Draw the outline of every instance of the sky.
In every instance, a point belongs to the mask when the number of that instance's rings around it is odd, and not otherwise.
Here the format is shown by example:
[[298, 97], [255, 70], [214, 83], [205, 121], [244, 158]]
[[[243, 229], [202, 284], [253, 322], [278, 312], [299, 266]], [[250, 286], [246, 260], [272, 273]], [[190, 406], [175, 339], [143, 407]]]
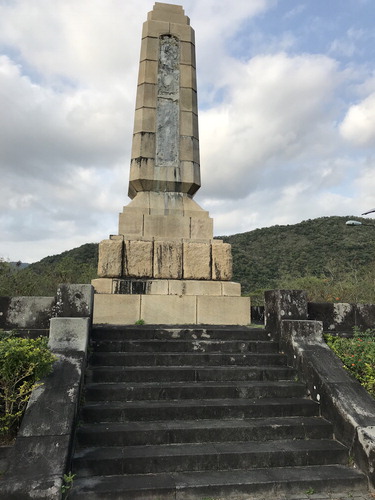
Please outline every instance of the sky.
[[[304, 220], [333, 215], [359, 215], [375, 206], [375, 1], [366, 0], [185, 0], [183, 6], [196, 33], [197, 68], [202, 186], [194, 198], [214, 218], [214, 235], [228, 235], [276, 225], [294, 224]], [[0, 0], [0, 258], [12, 261], [32, 262], [90, 242], [98, 242], [117, 232], [118, 214], [130, 201], [127, 195], [131, 145], [142, 25], [155, 2], [146, 0]]]

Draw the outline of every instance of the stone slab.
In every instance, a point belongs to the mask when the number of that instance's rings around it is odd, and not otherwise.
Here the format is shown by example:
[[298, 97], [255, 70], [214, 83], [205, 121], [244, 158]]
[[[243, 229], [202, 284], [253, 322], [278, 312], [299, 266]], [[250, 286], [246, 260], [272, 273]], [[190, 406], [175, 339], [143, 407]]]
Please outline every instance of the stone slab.
[[197, 298], [197, 323], [203, 324], [230, 325], [246, 325], [250, 324], [250, 297], [219, 297], [201, 296]]
[[148, 296], [146, 295], [141, 297], [141, 317], [146, 323], [155, 324], [196, 324], [196, 298], [193, 296], [156, 295]]
[[102, 294], [108, 294], [112, 293], [113, 282], [113, 278], [97, 278], [99, 279], [94, 279], [91, 281], [91, 285], [93, 286], [95, 293]]
[[113, 294], [109, 295], [103, 294], [98, 294], [94, 296], [94, 308], [93, 323], [98, 324], [133, 324], [140, 319], [140, 295], [117, 295]]
[[49, 320], [53, 314], [55, 309], [55, 297], [27, 297], [17, 296], [15, 297], [0, 297], [0, 328], [10, 329], [17, 328], [33, 328], [42, 329], [49, 328]]
[[90, 326], [90, 318], [60, 318], [56, 317], [51, 319], [50, 328], [50, 335], [48, 344], [52, 351], [57, 352], [62, 352], [65, 354], [72, 351], [86, 353]]

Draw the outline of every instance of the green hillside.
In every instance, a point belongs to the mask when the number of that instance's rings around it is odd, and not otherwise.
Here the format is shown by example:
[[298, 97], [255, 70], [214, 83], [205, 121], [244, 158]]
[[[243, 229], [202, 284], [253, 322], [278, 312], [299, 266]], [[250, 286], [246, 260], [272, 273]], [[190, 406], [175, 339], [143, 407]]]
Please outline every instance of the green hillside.
[[[375, 227], [361, 226], [351, 227], [344, 224], [350, 217], [325, 217], [302, 222], [294, 225], [275, 226], [219, 238], [232, 244], [234, 279], [242, 284], [243, 293], [253, 295], [255, 303], [264, 289], [279, 288], [302, 288], [308, 290], [311, 300], [336, 301], [375, 302]], [[50, 295], [55, 293], [57, 284], [65, 282], [88, 283], [96, 276], [98, 245], [93, 243], [84, 245], [58, 255], [47, 257], [23, 269], [17, 269], [3, 262], [0, 268], [0, 295]], [[371, 225], [371, 220], [358, 218], [356, 219]]]

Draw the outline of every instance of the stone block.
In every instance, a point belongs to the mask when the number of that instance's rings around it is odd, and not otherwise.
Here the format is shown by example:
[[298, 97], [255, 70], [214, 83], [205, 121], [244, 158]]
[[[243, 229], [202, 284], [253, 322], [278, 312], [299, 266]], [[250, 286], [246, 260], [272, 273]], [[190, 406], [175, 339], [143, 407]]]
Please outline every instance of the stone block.
[[144, 217], [144, 238], [166, 238], [175, 239], [190, 238], [190, 221], [189, 217], [168, 215], [168, 217], [161, 215], [150, 215]]
[[86, 353], [90, 326], [90, 318], [51, 318], [50, 328], [49, 347], [55, 352], [59, 352], [68, 353], [72, 351], [76, 353], [79, 352]]
[[154, 278], [159, 279], [182, 279], [182, 243], [175, 241], [154, 241]]
[[197, 296], [197, 323], [204, 324], [229, 325], [246, 325], [250, 324], [250, 297], [223, 297]]
[[60, 284], [57, 290], [56, 307], [56, 315], [59, 317], [68, 317], [72, 318], [81, 317], [92, 317], [93, 305], [93, 289], [91, 285], [85, 284]]
[[[165, 21], [177, 23], [185, 25], [189, 25], [189, 18], [184, 15], [184, 11], [180, 6], [174, 5], [156, 3], [154, 7], [153, 11], [148, 13], [148, 20], [161, 21]], [[179, 7], [179, 10], [170, 8], [171, 7]]]
[[149, 60], [158, 61], [159, 55], [159, 39], [157, 38], [147, 37], [142, 39], [141, 46], [140, 61]]
[[193, 137], [197, 139], [199, 138], [198, 134], [198, 119], [196, 114], [189, 112], [181, 111], [180, 116], [181, 121], [180, 122], [180, 134], [184, 136], [189, 136]]
[[129, 211], [125, 210], [123, 213], [119, 214], [119, 235], [132, 235], [134, 238], [143, 236], [143, 223], [144, 215], [140, 212], [133, 211]]
[[218, 243], [214, 242], [212, 246], [212, 279], [218, 280], [229, 281], [232, 277], [232, 262], [231, 245], [226, 243]]
[[139, 68], [138, 81], [138, 85], [146, 83], [153, 84], [157, 84], [157, 69], [158, 65], [157, 61], [151, 61], [145, 60], [140, 63]]
[[222, 291], [222, 295], [225, 296], [241, 296], [241, 287], [240, 283], [232, 282], [228, 282], [222, 281], [224, 282], [221, 282]]
[[141, 297], [141, 316], [147, 324], [192, 324], [196, 323], [196, 298], [193, 296], [161, 295], [145, 295]]
[[170, 25], [170, 33], [174, 35], [182, 42], [189, 42], [193, 44], [195, 44], [195, 33], [193, 29], [188, 25], [178, 24], [176, 24], [172, 22]]
[[196, 83], [196, 74], [195, 70], [192, 66], [188, 65], [181, 64], [180, 67], [180, 83], [181, 87], [191, 88], [192, 89], [196, 91], [197, 88]]
[[181, 111], [189, 111], [194, 113], [197, 114], [197, 92], [191, 88], [180, 88], [180, 107]]
[[[196, 240], [206, 239], [209, 240], [213, 238], [213, 220], [210, 218], [203, 218], [203, 219], [195, 217], [191, 217], [190, 236], [191, 239]], [[216, 279], [228, 279], [226, 278], [218, 278]], [[215, 279], [217, 278], [212, 278]]]
[[221, 283], [216, 281], [192, 280], [169, 280], [169, 293], [172, 295], [191, 295], [198, 296], [202, 295], [217, 296], [221, 296]]
[[95, 293], [112, 293], [112, 287], [113, 279], [111, 278], [97, 278], [99, 279], [94, 279], [91, 281], [91, 285], [93, 286]]
[[99, 243], [99, 246], [98, 277], [118, 277], [122, 275], [123, 246], [123, 240], [104, 240]]
[[110, 295], [102, 294], [94, 295], [94, 307], [93, 324], [133, 324], [140, 319], [140, 295], [128, 295], [114, 294]]
[[182, 41], [180, 44], [180, 63], [183, 64], [190, 65], [195, 68], [196, 67], [195, 52], [195, 45], [190, 42], [186, 42]]
[[126, 240], [125, 243], [124, 258], [123, 275], [125, 276], [137, 278], [145, 278], [143, 277], [151, 278], [153, 270], [153, 241], [131, 240]]
[[[136, 103], [136, 110], [143, 107], [156, 108], [157, 88], [156, 84], [145, 83], [138, 86], [137, 90]], [[188, 101], [188, 97], [186, 97], [186, 101]]]
[[135, 110], [134, 127], [134, 134], [147, 132], [156, 133], [156, 109], [143, 107], [139, 109]]
[[211, 279], [211, 245], [207, 243], [183, 242], [183, 278], [196, 280], [203, 279]]
[[143, 25], [142, 34], [142, 38], [149, 37], [154, 37], [158, 38], [158, 37], [163, 34], [167, 34], [170, 32], [169, 25], [170, 27], [169, 22], [168, 22], [149, 20], [150, 21], [146, 21]]
[[138, 133], [134, 134], [133, 138], [132, 147], [132, 158], [140, 158], [138, 157], [147, 158], [155, 158], [155, 133], [151, 132], [147, 132], [143, 133]]

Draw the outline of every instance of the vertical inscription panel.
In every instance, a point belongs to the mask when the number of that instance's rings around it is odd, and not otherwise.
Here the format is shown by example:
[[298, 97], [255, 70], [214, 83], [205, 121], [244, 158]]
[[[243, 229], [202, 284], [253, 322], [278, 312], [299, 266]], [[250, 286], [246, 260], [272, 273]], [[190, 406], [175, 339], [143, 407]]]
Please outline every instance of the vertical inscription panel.
[[180, 47], [179, 42], [175, 37], [168, 35], [160, 36], [157, 93], [156, 128], [156, 167], [161, 166], [178, 166], [179, 156], [179, 102], [180, 70], [179, 66], [180, 60]]

